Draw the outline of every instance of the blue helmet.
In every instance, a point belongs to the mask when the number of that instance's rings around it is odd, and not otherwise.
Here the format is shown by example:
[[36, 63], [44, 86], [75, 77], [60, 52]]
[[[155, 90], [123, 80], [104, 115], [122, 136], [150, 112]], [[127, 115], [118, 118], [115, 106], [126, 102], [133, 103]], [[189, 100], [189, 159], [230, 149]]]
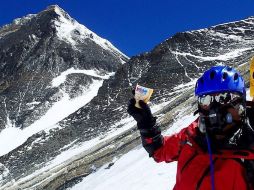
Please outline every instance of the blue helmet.
[[244, 98], [246, 97], [246, 93], [244, 80], [240, 74], [234, 69], [230, 67], [226, 66], [214, 66], [204, 72], [204, 74], [197, 80], [195, 88], [195, 94], [196, 96], [200, 96], [208, 94], [220, 93], [225, 92], [236, 92], [241, 94]]

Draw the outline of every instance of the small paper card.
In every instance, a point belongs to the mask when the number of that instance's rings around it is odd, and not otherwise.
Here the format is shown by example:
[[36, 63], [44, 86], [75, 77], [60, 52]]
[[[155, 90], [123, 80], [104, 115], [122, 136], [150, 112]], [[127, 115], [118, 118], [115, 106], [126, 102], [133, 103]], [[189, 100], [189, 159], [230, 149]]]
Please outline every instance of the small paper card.
[[138, 100], [143, 100], [146, 104], [149, 101], [151, 96], [153, 92], [153, 89], [148, 88], [141, 86], [137, 84], [136, 88], [135, 89], [135, 97], [136, 103], [135, 105], [137, 108], [141, 108], [138, 102], [140, 101]]

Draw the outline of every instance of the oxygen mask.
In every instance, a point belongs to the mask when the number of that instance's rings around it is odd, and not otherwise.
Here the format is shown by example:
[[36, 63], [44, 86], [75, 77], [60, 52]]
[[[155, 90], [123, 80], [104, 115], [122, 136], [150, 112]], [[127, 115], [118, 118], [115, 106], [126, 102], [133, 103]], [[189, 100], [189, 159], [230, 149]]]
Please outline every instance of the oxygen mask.
[[206, 133], [219, 136], [223, 136], [232, 135], [232, 133], [238, 129], [242, 122], [244, 118], [245, 110], [244, 102], [239, 94], [229, 93], [218, 93], [220, 94], [209, 95], [205, 95], [198, 98], [198, 110], [200, 114], [199, 121], [199, 128], [202, 133]]

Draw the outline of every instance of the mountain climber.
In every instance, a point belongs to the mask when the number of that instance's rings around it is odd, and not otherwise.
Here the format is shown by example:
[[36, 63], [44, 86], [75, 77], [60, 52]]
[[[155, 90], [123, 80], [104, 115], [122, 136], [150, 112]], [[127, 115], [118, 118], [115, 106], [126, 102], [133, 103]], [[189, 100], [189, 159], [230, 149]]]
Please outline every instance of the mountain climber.
[[148, 105], [141, 100], [139, 102], [141, 109], [135, 107], [135, 98], [131, 99], [128, 106], [128, 112], [137, 122], [138, 129], [140, 133], [143, 147], [156, 162], [167, 162], [178, 161], [176, 179], [174, 190], [236, 190], [254, 190], [254, 107], [250, 107], [251, 102], [246, 101], [246, 93], [244, 81], [241, 75], [233, 68], [226, 66], [214, 66], [208, 70], [196, 81], [195, 94], [197, 98], [198, 110], [195, 112], [200, 116], [187, 127], [183, 129], [178, 133], [170, 136], [162, 136], [159, 126], [156, 122], [156, 117], [153, 116]]

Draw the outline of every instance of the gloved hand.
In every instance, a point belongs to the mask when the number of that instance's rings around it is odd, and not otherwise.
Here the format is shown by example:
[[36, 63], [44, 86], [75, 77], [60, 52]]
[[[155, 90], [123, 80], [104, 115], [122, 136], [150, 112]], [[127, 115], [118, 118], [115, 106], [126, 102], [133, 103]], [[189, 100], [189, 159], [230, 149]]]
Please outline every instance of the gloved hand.
[[129, 101], [127, 113], [128, 112], [137, 122], [138, 130], [139, 128], [141, 135], [148, 137], [152, 137], [160, 133], [160, 131], [159, 127], [155, 126], [156, 122], [156, 117], [153, 116], [151, 112], [150, 108], [144, 101], [140, 100], [139, 103], [139, 104], [141, 108], [142, 109], [135, 107], [136, 100], [133, 98]]
[[158, 149], [163, 145], [163, 137], [162, 137], [160, 128], [156, 124], [156, 117], [153, 116], [149, 107], [146, 103], [141, 100], [139, 102], [141, 109], [136, 107], [135, 106], [136, 101], [134, 98], [129, 101], [128, 108], [127, 112], [137, 121], [137, 125], [140, 132], [142, 143], [142, 144], [145, 149], [149, 154], [150, 157], [153, 156], [154, 152]]

